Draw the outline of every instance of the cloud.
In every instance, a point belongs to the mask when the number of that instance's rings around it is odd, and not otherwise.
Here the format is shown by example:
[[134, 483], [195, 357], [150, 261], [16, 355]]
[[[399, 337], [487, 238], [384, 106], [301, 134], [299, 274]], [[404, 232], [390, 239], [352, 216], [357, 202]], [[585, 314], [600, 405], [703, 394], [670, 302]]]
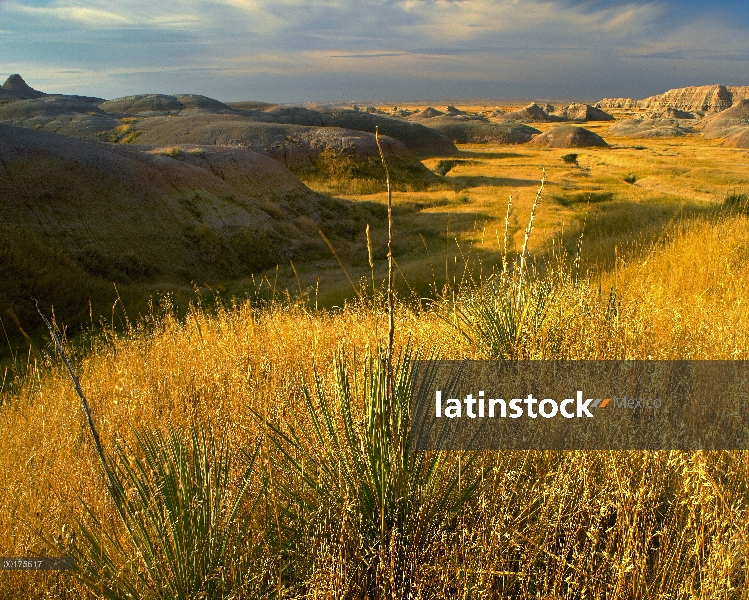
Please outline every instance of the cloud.
[[694, 64], [710, 61], [749, 59], [749, 40], [742, 29], [717, 22], [712, 18], [702, 18], [667, 33], [656, 39], [641, 41], [626, 50], [623, 55], [633, 58], [655, 58], [688, 61]]
[[[91, 30], [135, 27], [164, 28], [185, 27], [201, 21], [201, 17], [188, 11], [179, 11], [180, 3], [170, 3], [168, 10], [158, 3], [150, 3], [143, 0], [134, 0], [130, 2], [104, 2], [100, 0], [88, 0], [84, 2], [70, 2], [63, 0], [54, 0], [41, 5], [15, 0], [5, 2], [5, 10], [12, 16], [17, 15], [30, 21], [30, 28], [45, 29], [76, 24]], [[184, 6], [192, 2], [183, 2]]]
[[8, 9], [32, 19], [48, 19], [68, 21], [76, 21], [85, 25], [96, 26], [127, 25], [132, 24], [131, 19], [121, 14], [106, 10], [96, 8], [76, 6], [33, 6], [14, 2], [7, 5]]
[[[470, 94], [517, 94], [548, 88], [547, 97], [554, 96], [554, 89], [600, 90], [603, 96], [630, 85], [625, 95], [659, 91], [644, 88], [689, 75], [688, 63], [718, 65], [710, 74], [738, 73], [737, 61], [749, 52], [741, 26], [702, 17], [692, 8], [682, 9], [673, 1], [549, 0], [172, 0], [168, 3], [139, 0], [0, 0], [0, 16], [11, 35], [0, 37], [0, 52], [6, 64], [17, 64], [52, 78], [51, 73], [80, 69], [76, 82], [90, 76], [101, 86], [98, 95], [111, 95], [103, 86], [117, 84], [131, 94], [154, 84], [173, 76], [183, 90], [210, 82], [212, 76], [227, 90], [243, 90], [242, 81], [262, 82], [262, 93], [293, 90], [293, 78], [298, 78], [299, 95], [314, 88], [332, 96], [354, 89], [382, 90], [390, 81], [398, 89], [408, 89], [409, 83], [427, 88], [474, 85]], [[311, 77], [323, 83], [311, 87]]]

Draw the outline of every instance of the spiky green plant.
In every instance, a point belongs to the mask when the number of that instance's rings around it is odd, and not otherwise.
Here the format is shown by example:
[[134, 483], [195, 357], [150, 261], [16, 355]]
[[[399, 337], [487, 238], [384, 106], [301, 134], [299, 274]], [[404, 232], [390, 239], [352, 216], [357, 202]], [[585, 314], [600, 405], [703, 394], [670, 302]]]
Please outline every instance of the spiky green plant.
[[252, 584], [247, 562], [252, 557], [252, 549], [245, 547], [250, 537], [239, 535], [243, 518], [250, 511], [241, 509], [247, 498], [254, 466], [256, 453], [250, 455], [236, 494], [231, 494], [230, 477], [234, 463], [226, 439], [217, 442], [209, 428], [193, 424], [188, 442], [171, 428], [165, 436], [162, 432], [135, 431], [135, 444], [118, 443], [106, 463], [108, 492], [119, 519], [101, 519], [86, 507], [88, 518], [79, 520], [80, 539], [66, 550], [76, 563], [75, 575], [99, 597], [114, 599], [208, 599], [232, 597], [242, 588]]
[[[382, 352], [366, 357], [362, 379], [351, 374], [342, 354], [336, 357], [334, 390], [331, 398], [319, 377], [315, 376], [315, 395], [305, 386], [304, 391], [309, 417], [309, 426], [284, 429], [276, 425], [268, 424], [268, 436], [280, 454], [279, 466], [286, 476], [280, 490], [287, 499], [294, 530], [317, 531], [319, 542], [326, 544], [325, 532], [347, 561], [348, 576], [339, 592], [345, 597], [406, 598], [412, 591], [416, 572], [430, 561], [429, 550], [434, 536], [453, 519], [479, 485], [480, 481], [472, 466], [475, 454], [415, 451], [412, 446], [412, 417], [410, 404], [413, 384], [413, 355], [406, 349], [396, 366], [392, 399], [387, 394], [387, 364]], [[426, 393], [432, 382], [427, 375], [419, 384], [420, 393]], [[304, 552], [315, 551], [305, 545]]]
[[471, 291], [456, 304], [455, 311], [463, 323], [459, 329], [472, 343], [480, 347], [491, 358], [502, 360], [517, 360], [525, 358], [526, 350], [530, 341], [537, 335], [546, 320], [554, 291], [552, 278], [519, 277], [513, 273], [499, 275], [480, 288]]

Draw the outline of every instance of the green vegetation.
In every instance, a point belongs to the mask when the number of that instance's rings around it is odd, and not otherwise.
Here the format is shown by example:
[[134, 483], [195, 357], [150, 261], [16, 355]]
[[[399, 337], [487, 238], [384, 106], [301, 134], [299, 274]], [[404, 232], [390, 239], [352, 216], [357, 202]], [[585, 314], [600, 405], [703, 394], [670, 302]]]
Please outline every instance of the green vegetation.
[[[382, 352], [365, 357], [363, 379], [350, 372], [344, 356], [336, 358], [334, 392], [330, 398], [321, 377], [315, 375], [314, 395], [305, 384], [303, 391], [311, 425], [307, 430], [286, 429], [281, 425], [270, 425], [269, 437], [281, 456], [279, 467], [284, 476], [279, 491], [284, 499], [285, 512], [291, 515], [289, 530], [328, 540], [350, 567], [346, 593], [358, 597], [406, 597], [418, 591], [416, 576], [420, 565], [437, 559], [431, 541], [447, 528], [481, 483], [472, 465], [478, 455], [413, 452], [410, 408], [413, 380], [413, 356], [407, 347], [395, 371], [393, 395], [387, 393], [387, 360]], [[420, 381], [421, 394], [428, 394], [433, 380], [433, 374]], [[298, 553], [306, 553], [309, 542], [296, 539]], [[255, 413], [260, 423], [265, 423], [264, 415]], [[295, 563], [290, 571], [299, 572]]]
[[244, 533], [256, 502], [247, 497], [255, 467], [256, 452], [249, 455], [249, 463], [240, 479], [230, 485], [233, 469], [232, 449], [229, 439], [215, 440], [210, 428], [194, 424], [186, 435], [171, 428], [167, 434], [142, 430], [133, 432], [134, 444], [115, 442], [113, 454], [105, 461], [107, 490], [120, 524], [99, 518], [85, 505], [86, 517], [79, 519], [80, 542], [57, 548], [72, 557], [76, 565], [75, 576], [95, 594], [111, 599], [198, 598], [209, 600], [231, 597], [240, 591], [260, 585], [258, 574], [250, 569], [256, 550]]
[[723, 205], [730, 209], [745, 212], [749, 211], [749, 194], [739, 193], [734, 192], [724, 197]]
[[614, 196], [613, 192], [595, 192], [591, 191], [562, 196], [554, 197], [554, 201], [561, 205], [566, 207], [576, 203], [596, 203], [605, 202], [613, 200]]
[[[331, 193], [344, 193], [360, 195], [376, 193], [382, 189], [385, 175], [379, 156], [372, 156], [362, 160], [358, 158], [354, 160], [346, 154], [334, 151], [323, 151], [312, 164], [294, 169], [295, 173], [308, 185], [314, 189]], [[391, 172], [394, 190], [402, 192], [421, 191], [435, 187], [446, 187], [444, 184], [440, 186], [440, 180], [420, 162], [406, 155], [391, 157], [389, 168]]]
[[434, 170], [436, 174], [443, 176], [447, 174], [453, 168], [458, 165], [467, 164], [468, 161], [464, 160], [456, 159], [445, 159], [439, 161], [436, 166]]

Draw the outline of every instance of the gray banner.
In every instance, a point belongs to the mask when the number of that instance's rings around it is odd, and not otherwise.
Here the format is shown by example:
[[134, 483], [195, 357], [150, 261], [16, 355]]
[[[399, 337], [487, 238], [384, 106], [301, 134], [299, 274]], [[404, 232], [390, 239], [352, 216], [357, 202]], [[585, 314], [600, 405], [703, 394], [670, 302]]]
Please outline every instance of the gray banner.
[[749, 450], [749, 361], [415, 361], [412, 394], [412, 443], [416, 450], [446, 449], [627, 450], [696, 450]]

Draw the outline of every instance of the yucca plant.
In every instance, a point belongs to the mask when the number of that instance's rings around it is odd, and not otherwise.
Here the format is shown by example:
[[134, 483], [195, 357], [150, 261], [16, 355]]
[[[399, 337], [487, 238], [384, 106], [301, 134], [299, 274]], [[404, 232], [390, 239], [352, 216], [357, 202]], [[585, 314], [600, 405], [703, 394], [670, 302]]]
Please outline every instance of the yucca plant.
[[[292, 531], [326, 532], [338, 544], [339, 552], [347, 555], [349, 577], [339, 594], [344, 597], [405, 598], [412, 594], [416, 571], [430, 561], [430, 544], [436, 534], [453, 519], [481, 482], [472, 467], [475, 454], [415, 451], [412, 447], [412, 420], [410, 408], [413, 379], [413, 357], [407, 349], [396, 365], [392, 399], [387, 394], [387, 364], [382, 352], [367, 357], [362, 380], [351, 376], [343, 355], [336, 356], [333, 398], [326, 392], [320, 378], [315, 375], [315, 395], [305, 385], [304, 392], [309, 415], [309, 426], [285, 429], [268, 424], [268, 437], [280, 454], [279, 466], [287, 476], [280, 491], [288, 500]], [[428, 377], [420, 382], [419, 390], [426, 393], [431, 383]], [[315, 540], [302, 543], [303, 550], [310, 553]]]
[[455, 307], [455, 312], [462, 322], [460, 330], [472, 343], [480, 347], [491, 358], [501, 360], [519, 360], [525, 358], [527, 346], [538, 333], [546, 320], [554, 291], [553, 283], [550, 278], [539, 279], [527, 276], [522, 278], [513, 273], [498, 275], [483, 286], [470, 291]]
[[252, 583], [247, 569], [253, 552], [248, 546], [250, 537], [240, 535], [245, 515], [250, 513], [251, 507], [246, 506], [256, 453], [250, 454], [236, 493], [231, 493], [230, 476], [234, 465], [227, 440], [216, 441], [210, 429], [193, 424], [188, 441], [172, 428], [165, 434], [135, 430], [135, 444], [118, 443], [106, 462], [107, 488], [118, 519], [102, 520], [86, 507], [88, 518], [78, 522], [81, 538], [64, 550], [75, 560], [77, 577], [99, 597], [115, 599], [206, 599], [237, 597]]

